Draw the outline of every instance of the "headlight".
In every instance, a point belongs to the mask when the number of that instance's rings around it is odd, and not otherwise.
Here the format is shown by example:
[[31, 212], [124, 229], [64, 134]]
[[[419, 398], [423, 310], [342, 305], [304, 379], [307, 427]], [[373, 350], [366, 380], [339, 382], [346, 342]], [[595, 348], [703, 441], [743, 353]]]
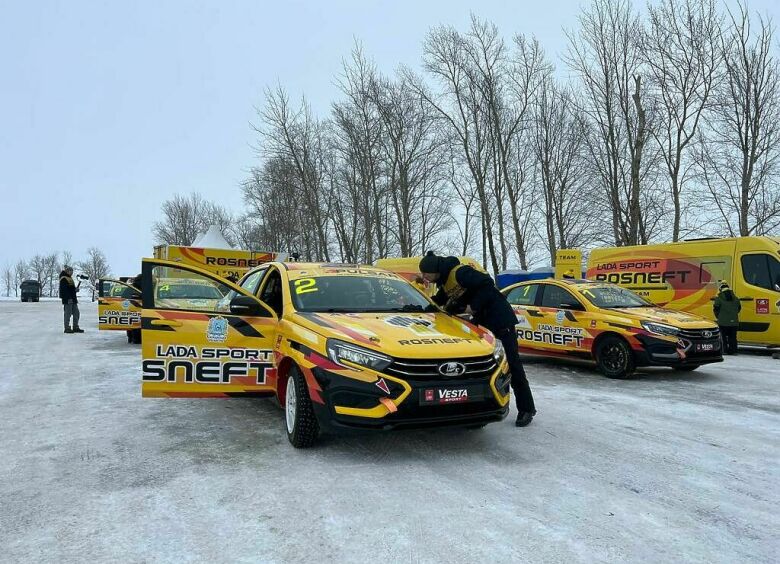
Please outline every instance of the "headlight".
[[368, 349], [348, 343], [330, 338], [327, 342], [327, 348], [328, 356], [332, 362], [346, 368], [354, 369], [353, 365], [357, 365], [380, 371], [384, 369], [392, 362], [392, 358]]
[[658, 323], [645, 321], [641, 321], [641, 324], [644, 329], [652, 333], [668, 336], [677, 336], [679, 332], [678, 328], [669, 325]]
[[495, 347], [492, 353], [496, 363], [500, 365], [503, 360], [505, 356], [505, 351], [502, 342], [496, 339], [495, 343]]

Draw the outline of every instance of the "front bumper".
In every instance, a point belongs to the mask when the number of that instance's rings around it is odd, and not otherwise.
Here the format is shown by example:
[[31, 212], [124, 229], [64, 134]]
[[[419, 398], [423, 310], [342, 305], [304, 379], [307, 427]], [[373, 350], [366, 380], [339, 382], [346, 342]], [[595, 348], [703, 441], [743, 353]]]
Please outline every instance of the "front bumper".
[[[323, 403], [314, 403], [314, 410], [321, 428], [330, 431], [354, 430], [379, 430], [412, 429], [452, 426], [474, 426], [499, 421], [506, 417], [509, 411], [510, 377], [505, 361], [490, 377], [475, 379], [457, 379], [414, 381], [407, 381], [379, 373], [390, 393], [377, 386], [378, 379], [370, 382], [344, 376], [320, 367], [311, 368], [313, 375], [321, 389], [320, 393]], [[461, 403], [429, 404], [424, 401], [426, 391], [445, 389], [468, 389], [469, 401]]]
[[[636, 362], [637, 366], [664, 366], [673, 367], [701, 365], [723, 361], [720, 338], [716, 337], [709, 339], [680, 339], [675, 341], [644, 335], [637, 337], [642, 346], [641, 350], [635, 350]], [[711, 350], [700, 350], [702, 345]]]

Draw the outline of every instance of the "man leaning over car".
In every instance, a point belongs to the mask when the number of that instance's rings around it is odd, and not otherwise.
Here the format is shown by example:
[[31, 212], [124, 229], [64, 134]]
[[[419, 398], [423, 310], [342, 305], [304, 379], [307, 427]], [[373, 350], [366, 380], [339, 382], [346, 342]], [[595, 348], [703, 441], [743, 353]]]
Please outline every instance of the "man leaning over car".
[[519, 354], [515, 327], [517, 322], [515, 314], [504, 295], [500, 293], [490, 276], [467, 265], [462, 265], [456, 257], [440, 257], [430, 251], [420, 260], [419, 268], [423, 278], [429, 282], [436, 283], [438, 290], [432, 299], [438, 305], [443, 306], [446, 312], [457, 314], [465, 311], [472, 314], [474, 322], [490, 330], [503, 345], [512, 376], [511, 385], [515, 395], [518, 411], [516, 426], [523, 427], [529, 425], [536, 413], [534, 401]]

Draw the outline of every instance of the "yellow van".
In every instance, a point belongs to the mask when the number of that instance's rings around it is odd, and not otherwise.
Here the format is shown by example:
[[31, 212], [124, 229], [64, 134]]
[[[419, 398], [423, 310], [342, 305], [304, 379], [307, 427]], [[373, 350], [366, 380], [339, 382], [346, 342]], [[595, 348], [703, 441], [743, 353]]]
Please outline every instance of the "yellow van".
[[741, 344], [775, 347], [780, 346], [780, 239], [771, 237], [739, 237], [718, 239], [702, 239], [664, 244], [595, 249], [590, 254], [587, 267], [587, 279], [617, 284], [633, 291], [651, 302], [666, 308], [695, 314], [714, 320], [712, 302], [722, 281], [727, 282], [742, 302], [738, 337]]

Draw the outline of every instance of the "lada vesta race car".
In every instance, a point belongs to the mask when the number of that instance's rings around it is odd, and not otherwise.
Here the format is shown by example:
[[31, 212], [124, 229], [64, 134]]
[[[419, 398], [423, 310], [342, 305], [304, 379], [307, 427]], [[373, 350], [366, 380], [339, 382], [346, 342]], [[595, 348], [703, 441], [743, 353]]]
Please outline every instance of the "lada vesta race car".
[[613, 378], [623, 378], [631, 375], [635, 367], [652, 365], [669, 366], [681, 370], [693, 370], [704, 364], [722, 361], [721, 342], [718, 328], [713, 322], [698, 316], [655, 306], [631, 291], [609, 283], [584, 280], [548, 280], [528, 281], [506, 287], [502, 290], [516, 313], [519, 352], [526, 354], [590, 360], [595, 361], [603, 374]]
[[[274, 396], [284, 408], [288, 438], [295, 447], [310, 446], [322, 430], [407, 428], [454, 425], [479, 427], [504, 418], [508, 412], [510, 375], [501, 344], [487, 330], [440, 311], [429, 299], [398, 275], [375, 267], [332, 264], [268, 263], [252, 270], [236, 285], [198, 267], [156, 259], [143, 260], [143, 361], [142, 392], [145, 397], [224, 397], [244, 395]], [[177, 279], [175, 296], [161, 289]]]

